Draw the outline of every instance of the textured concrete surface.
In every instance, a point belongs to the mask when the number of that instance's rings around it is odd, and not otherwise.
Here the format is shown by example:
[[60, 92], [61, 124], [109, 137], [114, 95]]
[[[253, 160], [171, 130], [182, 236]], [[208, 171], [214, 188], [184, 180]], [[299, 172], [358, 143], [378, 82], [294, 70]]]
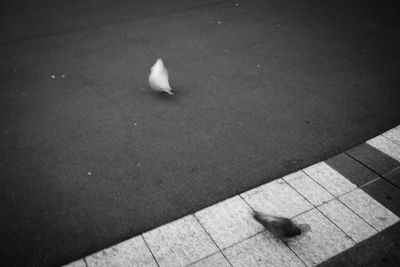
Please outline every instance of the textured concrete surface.
[[315, 206], [320, 205], [334, 198], [334, 196], [321, 186], [308, 176], [302, 171], [296, 172], [283, 177], [284, 180], [303, 196]]
[[343, 194], [355, 189], [356, 185], [352, 183], [342, 175], [336, 171], [324, 162], [320, 162], [313, 165], [304, 169], [304, 172], [317, 182], [332, 194], [336, 197]]
[[112, 247], [108, 248], [86, 257], [85, 259], [88, 267], [95, 267], [99, 266], [104, 267], [116, 267], [133, 266], [154, 267], [158, 266], [146, 244], [141, 235], [136, 237], [128, 240], [118, 244]]
[[358, 243], [372, 236], [378, 232], [355, 213], [345, 206], [344, 204], [337, 200], [334, 200], [318, 207], [319, 210], [356, 242]]
[[263, 230], [263, 227], [257, 222], [256, 222], [252, 216], [253, 211], [245, 201], [239, 196], [234, 197], [202, 210], [194, 214], [206, 231], [217, 245], [221, 249], [225, 248], [234, 244]]
[[400, 126], [398, 126], [382, 134], [384, 136], [398, 143], [399, 145], [400, 143]]
[[345, 152], [353, 158], [379, 174], [382, 175], [388, 174], [400, 166], [400, 162], [394, 159], [382, 152], [366, 143], [360, 145]]
[[219, 253], [214, 254], [195, 263], [190, 265], [192, 267], [206, 267], [215, 266], [228, 267], [232, 266], [230, 264], [222, 254], [223, 253], [217, 252]]
[[379, 175], [366, 167], [365, 166], [348, 155], [344, 153], [338, 155], [327, 160], [326, 161], [327, 164], [352, 182], [358, 186], [361, 186], [375, 179], [379, 178]]
[[367, 141], [366, 143], [374, 147], [388, 155], [400, 162], [400, 144], [390, 139], [383, 136], [378, 136], [374, 138]]
[[244, 200], [252, 206], [255, 210], [274, 215], [278, 216], [282, 216], [290, 218], [295, 216], [299, 214], [312, 208], [312, 205], [308, 202], [297, 192], [291, 187], [282, 179], [278, 179], [274, 181], [266, 184], [245, 192], [241, 194]]
[[308, 224], [310, 226], [311, 230], [301, 235], [296, 237], [289, 243], [289, 247], [309, 266], [314, 266], [343, 251], [353, 246], [355, 242], [346, 236], [344, 232], [335, 225], [319, 211], [316, 208], [295, 218], [296, 223]]
[[354, 191], [340, 197], [340, 201], [344, 203], [348, 207], [354, 211], [377, 230], [380, 231], [390, 226], [399, 221], [399, 218], [389, 210], [387, 209], [361, 189], [358, 189]]
[[[396, 214], [400, 213], [399, 205], [400, 189], [383, 176], [370, 181], [337, 197], [317, 184], [314, 178], [306, 175], [304, 169], [288, 175], [215, 204], [190, 215], [145, 233], [134, 238], [86, 257], [86, 263], [92, 263], [95, 258], [97, 263], [120, 266], [132, 259], [132, 253], [126, 253], [127, 244], [136, 244], [144, 236], [148, 242], [144, 244], [140, 242], [145, 260], [149, 260], [149, 250], [159, 265], [186, 266], [263, 266], [267, 265], [278, 266], [313, 266], [321, 264], [325, 266], [334, 266], [341, 263], [345, 265], [349, 263], [359, 266], [372, 262], [377, 265], [395, 266], [398, 261], [397, 250], [400, 244], [391, 234], [395, 236], [400, 219]], [[251, 217], [251, 210], [261, 208], [261, 202], [270, 203], [280, 203], [280, 209], [294, 216], [291, 212], [294, 202], [313, 203], [310, 209], [302, 210], [292, 219], [302, 230], [301, 234], [290, 239], [280, 240], [256, 223]], [[324, 180], [326, 188], [337, 192], [337, 182], [332, 177], [337, 175], [324, 161], [306, 168], [318, 169], [316, 180]], [[354, 174], [354, 168], [364, 171], [369, 169], [361, 163], [357, 164], [342, 155], [326, 161], [334, 162], [338, 168], [350, 174]], [[350, 183], [345, 176], [338, 176], [346, 184]], [[344, 160], [345, 164], [342, 168], [338, 162]], [[362, 260], [360, 253], [368, 253]], [[317, 197], [310, 193], [315, 190]], [[199, 246], [206, 246], [198, 251]], [[328, 195], [332, 197], [324, 199]]]
[[[231, 0], [215, 1], [137, 1], [121, 0], [85, 1], [12, 0], [1, 1], [0, 40], [0, 189], [0, 207], [1, 265], [53, 266], [77, 259], [270, 181], [341, 152], [397, 125], [400, 112], [398, 48], [400, 43], [398, 9], [390, 3], [371, 1], [257, 1], [246, 1], [237, 6]], [[147, 86], [149, 68], [157, 57], [162, 57], [170, 71], [172, 87], [178, 92], [173, 99], [149, 93]]]
[[209, 236], [192, 214], [183, 218], [150, 231], [143, 234], [145, 240], [151, 249], [155, 258], [160, 266], [185, 266], [201, 259], [219, 250], [218, 249]]
[[304, 266], [300, 259], [287, 247], [280, 241], [274, 238], [270, 232], [262, 232], [238, 244], [223, 251], [227, 258], [232, 264], [234, 266]]

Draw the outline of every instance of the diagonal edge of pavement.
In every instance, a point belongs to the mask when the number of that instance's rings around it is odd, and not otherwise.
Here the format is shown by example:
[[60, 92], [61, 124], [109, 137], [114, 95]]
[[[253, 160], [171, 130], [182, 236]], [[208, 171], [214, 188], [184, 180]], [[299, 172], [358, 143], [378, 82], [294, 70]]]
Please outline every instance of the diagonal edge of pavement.
[[[336, 156], [252, 189], [154, 229], [65, 265], [69, 267], [86, 266], [263, 266], [316, 266], [357, 246], [400, 221], [400, 205], [395, 200], [400, 199], [400, 125], [356, 147]], [[254, 221], [251, 214], [255, 209], [266, 213], [289, 217], [306, 229], [303, 234], [285, 243], [275, 238]]]

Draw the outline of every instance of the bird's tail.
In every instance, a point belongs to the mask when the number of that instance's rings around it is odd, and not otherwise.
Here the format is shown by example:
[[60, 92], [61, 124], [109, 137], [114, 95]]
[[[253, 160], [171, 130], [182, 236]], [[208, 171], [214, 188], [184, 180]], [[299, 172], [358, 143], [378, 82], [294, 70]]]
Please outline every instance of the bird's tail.
[[270, 221], [265, 214], [262, 213], [257, 211], [253, 211], [253, 214], [252, 215], [255, 220], [264, 225], [265, 223], [269, 223]]

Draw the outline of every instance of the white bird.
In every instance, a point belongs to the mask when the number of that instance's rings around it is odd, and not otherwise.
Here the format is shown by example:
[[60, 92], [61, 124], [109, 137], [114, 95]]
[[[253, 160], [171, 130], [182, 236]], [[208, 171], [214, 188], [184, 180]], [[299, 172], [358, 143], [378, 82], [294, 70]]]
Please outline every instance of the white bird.
[[166, 67], [164, 66], [162, 58], [158, 58], [155, 64], [151, 67], [151, 71], [149, 77], [149, 84], [152, 89], [159, 92], [165, 92], [171, 95], [173, 95], [174, 94], [170, 86], [169, 81], [168, 71]]

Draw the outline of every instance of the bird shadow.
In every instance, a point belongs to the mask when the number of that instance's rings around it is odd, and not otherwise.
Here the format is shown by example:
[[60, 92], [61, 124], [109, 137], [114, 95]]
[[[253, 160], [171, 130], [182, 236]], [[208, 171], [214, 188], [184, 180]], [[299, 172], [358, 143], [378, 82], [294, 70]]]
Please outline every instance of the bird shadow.
[[169, 94], [165, 92], [157, 92], [148, 88], [146, 90], [146, 94], [151, 97], [157, 100], [158, 101], [163, 101], [178, 104], [182, 101], [185, 94], [184, 91], [179, 88], [174, 87], [173, 91], [172, 89], [173, 95]]

